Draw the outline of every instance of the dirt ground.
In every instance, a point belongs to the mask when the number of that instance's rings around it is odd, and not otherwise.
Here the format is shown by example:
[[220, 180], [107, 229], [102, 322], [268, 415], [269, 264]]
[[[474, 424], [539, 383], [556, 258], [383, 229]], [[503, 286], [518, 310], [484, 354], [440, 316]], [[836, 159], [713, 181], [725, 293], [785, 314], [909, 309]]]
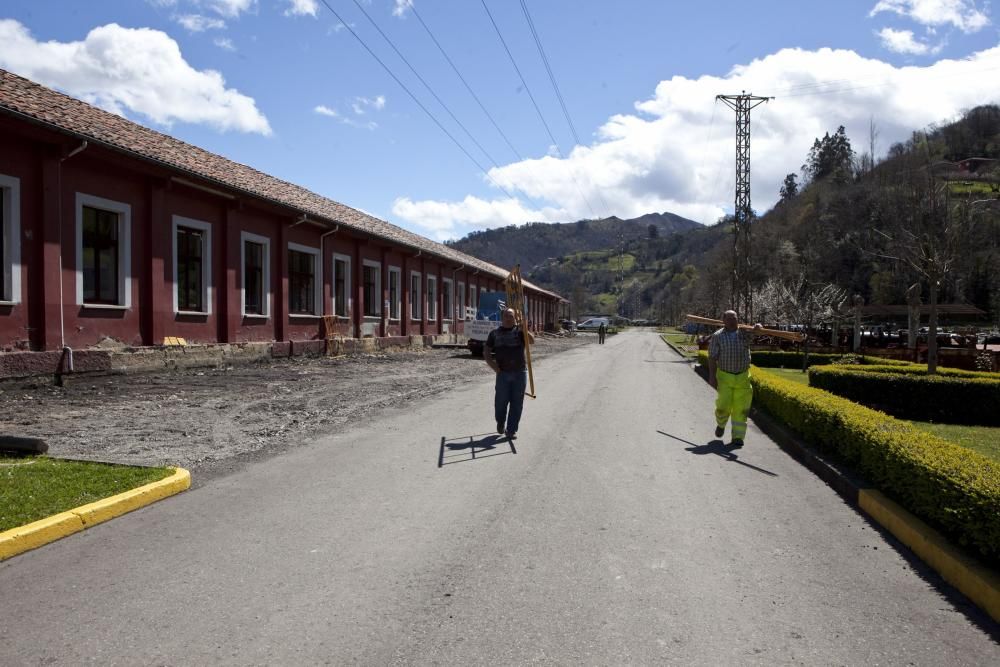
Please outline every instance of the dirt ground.
[[[254, 365], [126, 376], [122, 375], [75, 378], [64, 387], [54, 386], [48, 378], [0, 383], [0, 434], [45, 438], [51, 456], [143, 465], [177, 465], [193, 471], [196, 483], [231, 472], [252, 461], [268, 457], [384, 411], [459, 388], [463, 384], [491, 373], [484, 362], [461, 349], [431, 349], [354, 357], [281, 359]], [[532, 359], [544, 365], [547, 357], [573, 347], [596, 342], [596, 336], [583, 334], [567, 338], [541, 337], [532, 349]]]

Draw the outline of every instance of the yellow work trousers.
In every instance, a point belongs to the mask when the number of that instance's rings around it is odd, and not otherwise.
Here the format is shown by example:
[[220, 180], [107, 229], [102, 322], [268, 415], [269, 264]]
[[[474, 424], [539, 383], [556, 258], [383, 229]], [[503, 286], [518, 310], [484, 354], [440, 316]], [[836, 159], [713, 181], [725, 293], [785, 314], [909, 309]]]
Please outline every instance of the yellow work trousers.
[[731, 416], [732, 424], [732, 438], [741, 440], [745, 438], [747, 427], [747, 415], [752, 402], [753, 391], [750, 379], [749, 369], [739, 374], [733, 374], [717, 369], [716, 376], [718, 393], [715, 410], [716, 424], [724, 428]]

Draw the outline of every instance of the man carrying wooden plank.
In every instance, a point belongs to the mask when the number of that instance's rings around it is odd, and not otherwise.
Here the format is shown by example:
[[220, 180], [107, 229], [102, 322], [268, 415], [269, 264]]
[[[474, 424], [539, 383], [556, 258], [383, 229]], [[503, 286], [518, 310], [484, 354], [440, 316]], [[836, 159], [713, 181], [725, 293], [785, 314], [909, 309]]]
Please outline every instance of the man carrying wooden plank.
[[710, 385], [718, 389], [715, 411], [716, 424], [715, 437], [724, 436], [726, 422], [732, 420], [732, 448], [743, 447], [747, 428], [747, 415], [751, 405], [753, 393], [749, 371], [751, 360], [750, 345], [754, 337], [758, 335], [762, 328], [758, 322], [751, 330], [740, 330], [736, 312], [728, 309], [723, 316], [723, 326], [712, 335], [708, 349]]
[[534, 337], [529, 331], [516, 325], [515, 311], [508, 307], [502, 314], [501, 326], [490, 332], [484, 347], [484, 360], [496, 374], [495, 391], [495, 416], [497, 424], [497, 433], [511, 440], [516, 439], [524, 402], [525, 391], [528, 381], [528, 369], [525, 356], [526, 346], [534, 343]]

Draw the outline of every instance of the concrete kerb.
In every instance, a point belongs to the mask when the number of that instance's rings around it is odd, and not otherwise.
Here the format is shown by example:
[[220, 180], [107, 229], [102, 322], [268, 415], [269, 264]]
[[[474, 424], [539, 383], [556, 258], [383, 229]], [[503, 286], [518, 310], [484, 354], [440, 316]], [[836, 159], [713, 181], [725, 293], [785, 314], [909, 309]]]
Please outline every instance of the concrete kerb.
[[15, 528], [0, 533], [0, 561], [36, 548], [150, 504], [188, 489], [191, 483], [190, 473], [182, 468], [173, 468], [174, 472], [168, 477], [110, 497]]
[[[913, 553], [994, 620], [1000, 623], [1000, 576], [957, 548], [936, 530], [877, 490], [821, 457], [789, 430], [763, 411], [753, 408], [750, 415], [756, 425], [784, 451], [805, 465], [854, 507], [859, 510], [909, 548]], [[707, 381], [707, 369], [693, 362], [695, 373]]]

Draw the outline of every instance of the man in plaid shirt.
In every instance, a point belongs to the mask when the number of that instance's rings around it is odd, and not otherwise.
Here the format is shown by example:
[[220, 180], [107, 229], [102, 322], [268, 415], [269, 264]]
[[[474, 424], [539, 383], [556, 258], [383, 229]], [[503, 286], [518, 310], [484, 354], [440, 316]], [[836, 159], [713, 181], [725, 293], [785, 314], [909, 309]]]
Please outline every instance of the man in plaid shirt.
[[749, 371], [751, 361], [750, 344], [761, 328], [759, 323], [754, 326], [753, 331], [739, 330], [736, 311], [728, 310], [723, 315], [724, 326], [713, 334], [708, 348], [710, 385], [718, 389], [715, 413], [717, 427], [714, 435], [721, 438], [725, 431], [726, 421], [732, 420], [732, 448], [743, 447], [747, 426], [747, 416], [752, 400], [752, 390]]

